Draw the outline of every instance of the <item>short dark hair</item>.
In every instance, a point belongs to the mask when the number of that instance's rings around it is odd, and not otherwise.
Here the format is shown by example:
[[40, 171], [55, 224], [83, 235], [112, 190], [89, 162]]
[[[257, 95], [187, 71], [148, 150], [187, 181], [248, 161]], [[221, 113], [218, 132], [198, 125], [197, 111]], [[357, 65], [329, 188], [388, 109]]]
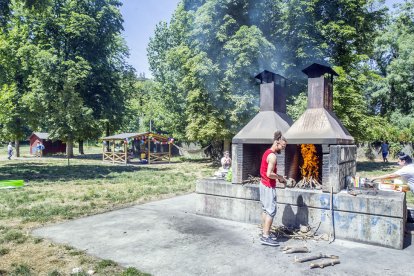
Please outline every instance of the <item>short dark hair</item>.
[[406, 164], [411, 164], [412, 162], [412, 158], [408, 155], [403, 152], [399, 152], [401, 153], [398, 153], [398, 158], [401, 160], [405, 161]]

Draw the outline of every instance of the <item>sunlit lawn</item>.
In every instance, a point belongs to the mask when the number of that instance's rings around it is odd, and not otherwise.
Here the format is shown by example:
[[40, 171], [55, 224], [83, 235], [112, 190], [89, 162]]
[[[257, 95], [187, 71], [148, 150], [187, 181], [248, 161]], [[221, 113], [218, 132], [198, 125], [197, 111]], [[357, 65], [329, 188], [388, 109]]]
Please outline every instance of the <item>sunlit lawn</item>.
[[55, 244], [31, 236], [30, 232], [33, 228], [48, 224], [103, 212], [126, 206], [194, 191], [195, 180], [212, 174], [213, 170], [209, 162], [179, 162], [168, 164], [129, 166], [105, 164], [101, 160], [71, 159], [69, 167], [66, 159], [43, 158], [41, 159], [24, 159], [8, 161], [0, 161], [0, 179], [24, 179], [27, 186], [23, 188], [11, 190], [0, 190], [0, 275], [13, 272], [17, 275], [31, 275], [21, 273], [25, 271], [35, 275], [67, 275], [76, 267], [81, 267], [86, 271], [90, 269], [96, 271], [96, 275], [140, 275], [137, 271], [131, 268], [127, 270], [108, 260], [99, 260], [69, 247]]

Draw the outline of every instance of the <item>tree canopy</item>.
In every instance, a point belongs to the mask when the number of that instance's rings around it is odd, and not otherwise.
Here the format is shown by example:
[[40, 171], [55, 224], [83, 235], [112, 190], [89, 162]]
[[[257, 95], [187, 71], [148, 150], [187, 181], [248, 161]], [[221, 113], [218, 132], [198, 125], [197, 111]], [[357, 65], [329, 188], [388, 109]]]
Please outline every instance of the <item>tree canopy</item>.
[[4, 92], [0, 100], [11, 107], [1, 112], [0, 123], [3, 127], [3, 139], [23, 139], [23, 128], [39, 129], [49, 132], [51, 138], [64, 140], [71, 146], [73, 141], [100, 137], [105, 128], [113, 130], [121, 126], [128, 97], [126, 82], [131, 82], [130, 76], [133, 71], [125, 62], [128, 51], [121, 35], [123, 20], [119, 10], [122, 2], [115, 0], [97, 0], [92, 2], [88, 0], [24, 1], [12, 0], [2, 7], [3, 31], [0, 37], [0, 70], [3, 74], [0, 80]]
[[159, 110], [160, 117], [167, 114], [169, 123], [165, 124], [166, 120], [156, 121], [159, 126], [169, 132], [188, 140], [207, 141], [230, 138], [251, 119], [258, 109], [258, 86], [253, 76], [266, 69], [287, 77], [290, 81], [290, 102], [289, 113], [300, 114], [304, 105], [296, 101], [305, 101], [307, 97], [297, 96], [306, 91], [306, 76], [300, 71], [315, 62], [333, 66], [341, 75], [335, 82], [335, 110], [351, 133], [357, 140], [376, 139], [378, 135], [366, 130], [367, 126], [382, 121], [375, 118], [378, 113], [372, 112], [367, 92], [367, 83], [376, 83], [378, 74], [369, 66], [372, 62], [375, 49], [375, 37], [379, 36], [387, 21], [387, 10], [380, 2], [371, 0], [354, 0], [332, 1], [321, 0], [309, 1], [301, 0], [285, 1], [269, 0], [261, 2], [245, 0], [236, 1], [222, 0], [188, 1], [182, 0], [176, 10], [170, 23], [159, 23], [148, 47], [148, 55], [155, 82], [159, 84], [161, 97], [167, 101]]

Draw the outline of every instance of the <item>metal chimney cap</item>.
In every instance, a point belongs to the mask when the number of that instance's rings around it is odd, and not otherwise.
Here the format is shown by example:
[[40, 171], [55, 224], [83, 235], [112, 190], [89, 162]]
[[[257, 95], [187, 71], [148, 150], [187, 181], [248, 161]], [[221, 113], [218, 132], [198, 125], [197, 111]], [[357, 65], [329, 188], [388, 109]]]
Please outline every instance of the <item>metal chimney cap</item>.
[[307, 76], [311, 78], [315, 77], [319, 77], [327, 73], [335, 76], [339, 76], [331, 67], [323, 65], [317, 63], [313, 63], [313, 64], [302, 70], [302, 72], [306, 74]]
[[273, 81], [273, 82], [277, 79], [283, 79], [287, 80], [286, 78], [280, 75], [267, 70], [262, 71], [262, 72], [255, 76], [255, 78], [260, 80], [262, 84], [263, 83], [269, 83]]

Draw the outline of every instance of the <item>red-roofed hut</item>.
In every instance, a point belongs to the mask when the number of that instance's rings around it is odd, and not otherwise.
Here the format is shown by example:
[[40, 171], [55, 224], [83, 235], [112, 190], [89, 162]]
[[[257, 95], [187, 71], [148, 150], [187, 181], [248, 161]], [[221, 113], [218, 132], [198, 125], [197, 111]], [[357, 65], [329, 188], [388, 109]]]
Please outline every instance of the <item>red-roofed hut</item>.
[[53, 141], [49, 139], [49, 135], [48, 133], [38, 132], [33, 132], [29, 138], [30, 144], [30, 153], [35, 155], [36, 151], [36, 147], [38, 142], [41, 142], [44, 146], [43, 155], [49, 154], [60, 153], [65, 153], [66, 151], [66, 144], [64, 143], [60, 140]]

